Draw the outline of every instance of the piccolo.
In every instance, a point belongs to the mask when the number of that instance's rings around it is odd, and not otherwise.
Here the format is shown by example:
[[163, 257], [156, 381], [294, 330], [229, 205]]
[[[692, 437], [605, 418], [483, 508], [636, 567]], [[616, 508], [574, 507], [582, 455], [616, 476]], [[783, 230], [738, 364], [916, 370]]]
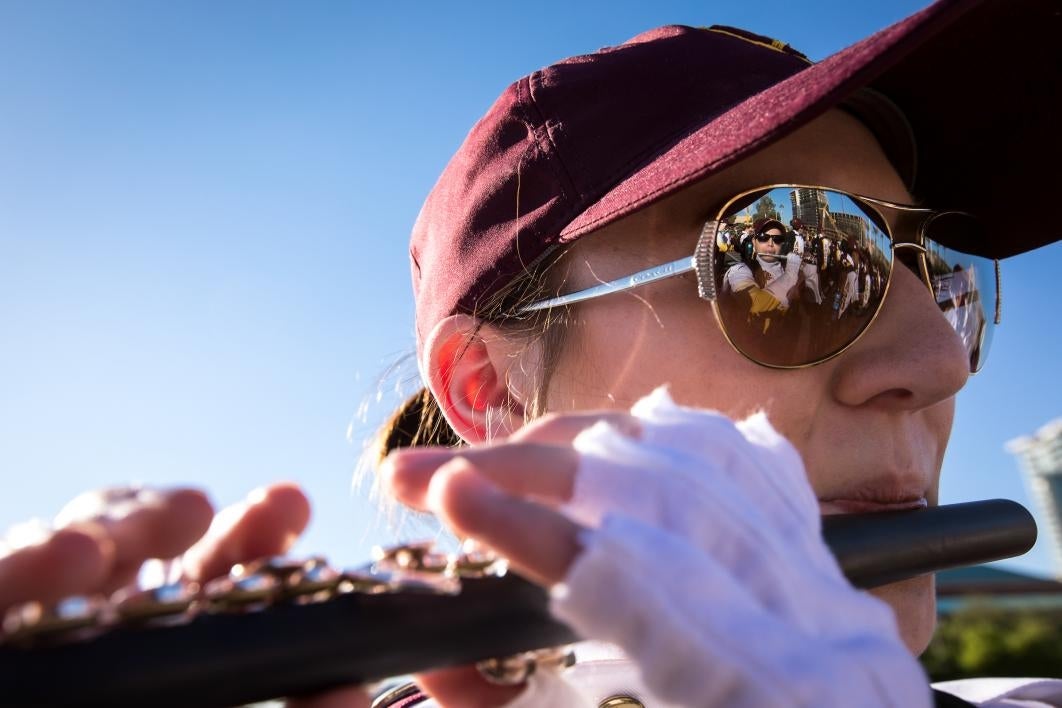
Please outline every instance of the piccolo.
[[[375, 563], [356, 571], [338, 572], [319, 559], [301, 562], [273, 559], [235, 568], [230, 576], [182, 592], [162, 588], [69, 611], [26, 607], [5, 619], [4, 643], [0, 646], [0, 699], [6, 706], [229, 706], [365, 683], [435, 668], [456, 666], [579, 641], [579, 637], [550, 615], [547, 591], [505, 570], [504, 561], [481, 554], [445, 556], [425, 544], [410, 544], [381, 553]], [[1033, 546], [1037, 526], [1026, 508], [1010, 500], [993, 500], [910, 511], [824, 517], [823, 536], [847, 578], [857, 588], [869, 588], [937, 571], [1019, 555]]]

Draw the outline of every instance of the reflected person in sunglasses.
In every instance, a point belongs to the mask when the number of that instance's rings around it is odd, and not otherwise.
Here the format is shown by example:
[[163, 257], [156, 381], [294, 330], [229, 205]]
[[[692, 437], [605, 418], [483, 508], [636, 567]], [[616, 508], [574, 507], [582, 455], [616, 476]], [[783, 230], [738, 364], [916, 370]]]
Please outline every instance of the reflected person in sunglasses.
[[790, 250], [791, 241], [782, 222], [772, 218], [760, 218], [752, 224], [752, 233], [747, 244], [752, 248], [730, 254], [723, 282], [724, 295], [729, 294], [748, 298], [747, 307], [749, 318], [756, 318], [765, 333], [771, 325], [771, 313], [781, 316], [789, 309], [791, 303], [797, 296], [802, 280], [800, 266], [801, 256]]

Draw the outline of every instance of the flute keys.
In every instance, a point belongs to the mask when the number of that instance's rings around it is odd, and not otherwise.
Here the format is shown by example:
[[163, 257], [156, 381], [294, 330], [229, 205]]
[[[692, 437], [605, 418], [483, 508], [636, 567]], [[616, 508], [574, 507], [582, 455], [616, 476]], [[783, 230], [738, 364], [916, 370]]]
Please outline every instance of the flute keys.
[[208, 608], [215, 611], [227, 611], [259, 609], [267, 605], [279, 596], [284, 583], [278, 577], [266, 572], [247, 573], [242, 566], [235, 566], [228, 576], [212, 580], [206, 583], [203, 590], [203, 598]]
[[83, 638], [102, 624], [106, 603], [102, 598], [86, 596], [73, 596], [64, 599], [53, 605], [45, 605], [39, 602], [31, 602], [21, 603], [10, 608], [4, 616], [3, 625], [4, 640], [17, 643], [74, 639]]
[[422, 541], [403, 544], [397, 546], [386, 548], [377, 547], [373, 549], [373, 559], [377, 567], [384, 570], [395, 570], [434, 573], [443, 573], [447, 571], [451, 563], [450, 557], [434, 550], [434, 544], [430, 541]]
[[340, 592], [356, 592], [366, 594], [403, 593], [446, 595], [454, 595], [460, 592], [460, 579], [443, 573], [406, 570], [389, 571], [379, 568], [375, 563], [372, 567], [344, 572], [340, 588]]
[[286, 578], [285, 592], [288, 597], [299, 603], [316, 602], [329, 599], [337, 589], [342, 578], [342, 574], [328, 565], [322, 558], [312, 558], [300, 564], [300, 568]]
[[451, 559], [451, 572], [461, 577], [481, 578], [490, 576], [497, 577], [504, 576], [508, 569], [508, 561], [491, 551], [486, 549], [470, 538], [462, 544], [461, 552]]
[[394, 591], [395, 585], [391, 577], [363, 570], [352, 570], [341, 573], [338, 588], [339, 593], [381, 594]]
[[377, 547], [373, 551], [374, 562], [367, 571], [370, 576], [378, 577], [388, 582], [390, 592], [413, 592], [454, 595], [460, 592], [460, 582], [453, 571], [453, 561], [451, 557], [435, 550], [434, 545], [430, 540], [403, 544], [388, 548]]
[[574, 665], [576, 660], [574, 652], [569, 647], [557, 647], [525, 652], [507, 657], [488, 659], [477, 663], [476, 668], [487, 681], [499, 685], [517, 685], [524, 682], [534, 673], [545, 670], [558, 671]]
[[109, 598], [78, 596], [47, 606], [32, 601], [11, 607], [2, 618], [1, 642], [65, 641], [69, 638], [85, 638], [94, 632], [115, 627], [136, 627], [165, 626], [193, 621], [198, 614], [259, 611], [283, 603], [302, 604], [324, 602], [343, 594], [415, 593], [453, 596], [461, 591], [461, 578], [505, 574], [505, 560], [476, 547], [466, 545], [460, 554], [448, 555], [437, 551], [431, 542], [416, 542], [374, 551], [375, 563], [349, 572], [333, 569], [321, 556], [300, 560], [277, 556], [233, 566], [228, 575], [202, 583], [175, 581], [150, 588], [119, 591]]
[[600, 702], [598, 708], [645, 708], [644, 703], [634, 696], [623, 694], [609, 697]]
[[315, 557], [305, 560], [298, 560], [277, 556], [234, 566], [227, 577], [208, 582], [203, 592], [208, 605], [215, 610], [257, 609], [276, 602], [290, 600], [300, 603], [314, 602], [328, 599], [338, 587], [341, 577], [339, 572], [331, 568], [323, 558]]
[[111, 602], [120, 621], [131, 623], [166, 620], [171, 621], [188, 621], [191, 617], [191, 609], [199, 593], [199, 584], [180, 581], [161, 585], [157, 587], [121, 593], [111, 598]]
[[300, 571], [308, 561], [302, 561], [282, 556], [272, 556], [245, 563], [237, 564], [230, 570], [230, 575], [237, 577], [251, 576], [260, 574], [274, 577], [280, 580], [284, 580]]

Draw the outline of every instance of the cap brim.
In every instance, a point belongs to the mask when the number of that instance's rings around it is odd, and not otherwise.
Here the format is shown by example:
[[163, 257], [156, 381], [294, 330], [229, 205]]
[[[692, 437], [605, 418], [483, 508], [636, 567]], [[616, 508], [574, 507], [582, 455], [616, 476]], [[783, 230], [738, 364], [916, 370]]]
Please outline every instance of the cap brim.
[[949, 245], [991, 257], [1006, 257], [1059, 239], [1062, 234], [1043, 231], [1008, 233], [1004, 228], [1027, 202], [1015, 204], [1015, 198], [1056, 200], [1062, 181], [1057, 165], [1062, 163], [1062, 143], [1057, 126], [1062, 43], [1057, 42], [1060, 20], [1054, 3], [1043, 0], [945, 0], [909, 17], [755, 95], [664, 149], [619, 183], [560, 232], [564, 243], [611, 223], [743, 159], [811, 121], [861, 88], [871, 86], [893, 100], [911, 123], [919, 146], [916, 192], [928, 205], [974, 212], [986, 219], [990, 241]]

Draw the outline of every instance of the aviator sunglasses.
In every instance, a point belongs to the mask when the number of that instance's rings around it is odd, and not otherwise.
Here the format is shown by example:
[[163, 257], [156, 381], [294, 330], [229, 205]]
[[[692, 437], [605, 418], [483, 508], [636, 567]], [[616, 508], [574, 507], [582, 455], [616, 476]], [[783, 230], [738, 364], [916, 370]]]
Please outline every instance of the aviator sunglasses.
[[774, 235], [762, 233], [754, 236], [755, 240], [761, 243], [765, 243], [772, 240], [776, 245], [783, 245], [787, 238], [785, 234]]
[[[889, 289], [894, 265], [898, 262], [920, 277], [966, 349], [971, 373], [980, 370], [986, 358], [995, 324], [1000, 322], [999, 262], [956, 249], [985, 242], [984, 226], [972, 214], [898, 204], [824, 187], [792, 184], [767, 186], [733, 196], [704, 226], [693, 255], [576, 292], [540, 301], [522, 308], [525, 313], [579, 302], [691, 272], [696, 274], [699, 296], [710, 303], [724, 336], [737, 351], [754, 362], [770, 368], [801, 368], [825, 362], [851, 347], [876, 318]], [[780, 254], [757, 253], [752, 243], [751, 224], [762, 217], [791, 225], [788, 233], [773, 240], [783, 247]], [[883, 211], [895, 214], [891, 226]], [[913, 235], [907, 239], [899, 238], [898, 233]]]

